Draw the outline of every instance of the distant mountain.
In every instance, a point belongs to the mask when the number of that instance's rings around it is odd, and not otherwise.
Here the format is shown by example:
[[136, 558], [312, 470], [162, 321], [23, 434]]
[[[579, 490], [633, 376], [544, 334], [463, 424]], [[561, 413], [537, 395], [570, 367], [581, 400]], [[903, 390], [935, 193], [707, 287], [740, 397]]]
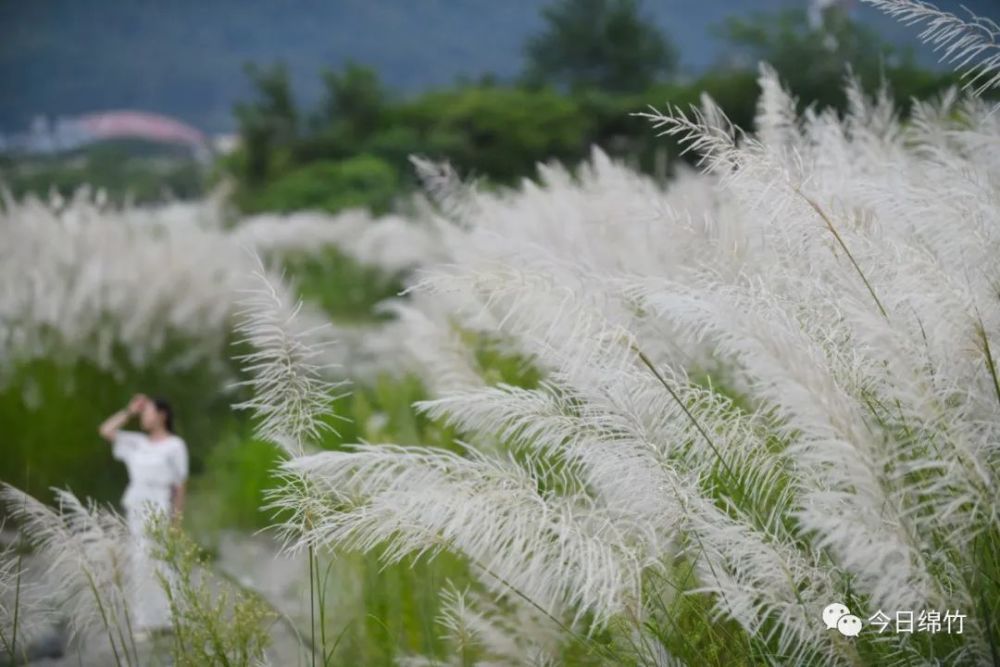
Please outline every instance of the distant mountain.
[[[0, 0], [0, 130], [22, 130], [35, 115], [68, 115], [115, 108], [150, 110], [175, 116], [209, 132], [232, 128], [232, 104], [250, 93], [242, 68], [245, 62], [270, 63], [280, 59], [288, 65], [301, 100], [312, 101], [319, 95], [319, 70], [353, 60], [375, 67], [389, 87], [404, 93], [450, 84], [460, 77], [474, 78], [489, 72], [504, 80], [520, 71], [523, 40], [541, 27], [539, 12], [545, 0]], [[684, 68], [695, 73], [721, 58], [723, 46], [709, 30], [729, 16], [806, 5], [806, 0], [644, 0], [644, 12], [665, 30], [680, 50]], [[906, 40], [913, 30], [894, 24], [867, 7], [856, 10], [860, 20], [874, 23], [893, 40]], [[973, 11], [1000, 19], [1000, 0], [964, 0]], [[957, 11], [958, 0], [938, 4]]]

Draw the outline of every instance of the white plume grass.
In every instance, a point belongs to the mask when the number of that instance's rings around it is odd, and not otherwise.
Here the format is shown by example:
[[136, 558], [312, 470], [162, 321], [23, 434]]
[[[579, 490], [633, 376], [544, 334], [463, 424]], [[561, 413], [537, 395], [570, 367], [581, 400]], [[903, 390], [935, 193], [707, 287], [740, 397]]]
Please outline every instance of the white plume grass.
[[332, 403], [348, 382], [329, 380], [331, 367], [323, 362], [323, 341], [317, 339], [318, 329], [301, 327], [302, 301], [289, 305], [289, 295], [279, 293], [278, 283], [267, 276], [260, 258], [253, 276], [257, 284], [256, 288], [245, 290], [236, 331], [241, 337], [237, 344], [249, 346], [252, 350], [237, 357], [249, 379], [240, 384], [251, 389], [252, 397], [234, 406], [238, 409], [253, 411], [258, 420], [256, 430], [259, 437], [276, 445], [292, 455], [303, 453], [310, 444], [318, 440], [324, 431], [333, 429], [329, 419], [333, 414]]
[[[309, 256], [332, 247], [363, 265], [379, 268], [386, 276], [404, 275], [435, 254], [434, 232], [428, 227], [395, 217], [372, 218], [369, 214], [351, 210], [335, 216], [318, 213], [256, 216], [236, 220], [216, 198], [193, 204], [172, 204], [159, 207], [109, 206], [84, 189], [68, 200], [4, 200], [0, 206], [0, 383], [7, 382], [18, 366], [40, 358], [69, 364], [81, 360], [118, 376], [128, 367], [143, 368], [155, 363], [174, 373], [200, 366], [224, 375], [230, 370], [223, 366], [241, 292], [255, 266], [254, 253], [276, 263], [290, 256]], [[364, 356], [364, 335], [359, 335], [359, 350]]]
[[118, 665], [136, 665], [137, 657], [130, 606], [134, 599], [131, 538], [124, 519], [112, 511], [85, 504], [68, 491], [56, 490], [57, 508], [53, 509], [6, 483], [0, 491], [0, 498], [30, 543], [36, 547], [46, 564], [42, 579], [43, 595], [69, 619], [71, 633], [83, 639], [107, 637]]
[[[46, 630], [52, 626], [56, 616], [56, 610], [46, 596], [45, 588], [34, 578], [34, 571], [26, 559], [22, 550], [23, 545], [16, 541], [0, 546], [0, 653], [15, 662], [26, 659], [30, 645]], [[4, 526], [0, 523], [0, 532]]]
[[1000, 86], [1000, 26], [990, 19], [970, 13], [968, 19], [963, 19], [949, 12], [943, 11], [932, 4], [921, 0], [862, 0], [867, 4], [872, 5], [907, 25], [924, 25], [919, 38], [941, 54], [940, 59], [961, 71], [967, 80], [965, 86], [977, 96]]
[[[291, 482], [276, 502], [293, 516], [285, 527], [292, 545], [377, 551], [388, 561], [449, 550], [466, 556], [494, 601], [519, 598], [570, 637], [626, 626], [622, 640], [664, 664], [695, 658], [670, 638], [670, 609], [688, 596], [707, 596], [712, 606], [705, 623], [737, 623], [751, 648], [786, 664], [860, 664], [871, 654], [882, 665], [945, 653], [955, 664], [986, 662], [997, 637], [985, 621], [997, 608], [982, 598], [993, 570], [982, 552], [1000, 544], [998, 487], [1000, 408], [995, 351], [1000, 333], [995, 256], [1000, 256], [1000, 162], [982, 141], [995, 143], [997, 124], [986, 105], [950, 95], [916, 106], [914, 121], [903, 127], [885, 90], [870, 100], [849, 78], [847, 117], [809, 111], [800, 116], [771, 68], [763, 67], [757, 132], [741, 133], [708, 101], [688, 114], [649, 112], [652, 123], [703, 156], [703, 176], [683, 172], [664, 190], [598, 153], [574, 176], [554, 165], [517, 191], [462, 190], [449, 173], [424, 164], [442, 215], [437, 222], [444, 259], [423, 266], [406, 302], [394, 306], [403, 347], [435, 395], [415, 407], [458, 431], [463, 449], [373, 444], [291, 458], [283, 467]], [[962, 608], [983, 618], [959, 638], [933, 638], [940, 646], [872, 636], [856, 646], [830, 634], [818, 619], [823, 606], [849, 596], [864, 618], [882, 610]], [[492, 655], [553, 656], [543, 632], [511, 645], [493, 618], [505, 604], [481, 612], [453, 590], [444, 624], [457, 643], [468, 640]], [[527, 360], [542, 375], [541, 383], [516, 387], [490, 378], [470, 351], [475, 340], [492, 340], [507, 358]]]

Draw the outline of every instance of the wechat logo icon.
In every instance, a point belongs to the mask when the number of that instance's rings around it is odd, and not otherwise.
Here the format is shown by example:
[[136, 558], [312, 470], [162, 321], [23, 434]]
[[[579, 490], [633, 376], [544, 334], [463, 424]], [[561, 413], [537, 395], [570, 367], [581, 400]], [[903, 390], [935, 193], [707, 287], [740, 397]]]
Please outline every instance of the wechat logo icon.
[[847, 606], [841, 603], [833, 603], [825, 607], [822, 613], [823, 622], [828, 629], [836, 629], [843, 635], [847, 637], [857, 637], [862, 628], [862, 623], [860, 618], [851, 614]]

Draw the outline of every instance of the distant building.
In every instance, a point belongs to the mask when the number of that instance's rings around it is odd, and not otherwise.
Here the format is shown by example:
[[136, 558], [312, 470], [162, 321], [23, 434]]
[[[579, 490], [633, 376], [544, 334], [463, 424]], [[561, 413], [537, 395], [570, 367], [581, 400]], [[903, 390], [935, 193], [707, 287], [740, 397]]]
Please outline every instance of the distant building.
[[155, 143], [184, 146], [190, 148], [197, 159], [205, 159], [211, 152], [211, 145], [207, 137], [199, 130], [176, 119], [154, 113], [125, 110], [116, 110], [94, 113], [73, 117], [61, 117], [51, 121], [44, 117], [36, 117], [27, 132], [6, 137], [0, 140], [0, 150], [36, 154], [54, 154], [72, 150], [101, 141], [119, 139], [139, 139]]

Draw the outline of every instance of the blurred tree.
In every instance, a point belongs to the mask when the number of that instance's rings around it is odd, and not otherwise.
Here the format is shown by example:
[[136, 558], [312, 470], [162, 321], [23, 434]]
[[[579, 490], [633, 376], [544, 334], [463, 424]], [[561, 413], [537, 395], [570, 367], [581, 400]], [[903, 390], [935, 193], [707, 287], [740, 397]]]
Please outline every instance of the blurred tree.
[[680, 146], [668, 138], [657, 139], [646, 121], [631, 114], [651, 104], [696, 105], [702, 92], [710, 94], [736, 125], [751, 130], [758, 95], [756, 61], [765, 60], [772, 64], [802, 104], [844, 108], [843, 80], [849, 64], [869, 90], [885, 80], [898, 100], [931, 95], [956, 79], [917, 68], [909, 55], [893, 49], [870, 30], [851, 21], [850, 15], [834, 5], [810, 21], [804, 10], [729, 20], [721, 31], [743, 58], [685, 82], [661, 78], [675, 66], [676, 56], [662, 35], [640, 16], [639, 0], [557, 0], [543, 11], [547, 28], [528, 44], [527, 80], [561, 87], [510, 87], [487, 77], [478, 82], [469, 78], [451, 88], [397, 100], [387, 93], [373, 70], [355, 63], [324, 74], [325, 96], [306, 124], [296, 110], [285, 71], [280, 67], [248, 70], [255, 85], [256, 99], [237, 108], [244, 148], [222, 163], [238, 180], [237, 200], [245, 210], [312, 208], [337, 210], [351, 204], [385, 209], [396, 189], [407, 190], [417, 185], [407, 156], [417, 154], [452, 162], [462, 173], [505, 185], [532, 174], [538, 161], [558, 160], [570, 165], [586, 157], [593, 144], [647, 172], [666, 175], [670, 157], [680, 154]]
[[[702, 92], [707, 94], [720, 105], [732, 122], [745, 129], [752, 129], [759, 89], [756, 72], [743, 69], [719, 70], [710, 71], [694, 80], [683, 83], [661, 83], [632, 95], [610, 94], [600, 91], [584, 91], [574, 96], [580, 107], [580, 113], [588, 122], [591, 131], [582, 141], [585, 146], [597, 145], [610, 154], [645, 172], [663, 175], [663, 160], [670, 156], [680, 156], [682, 148], [674, 138], [657, 136], [646, 119], [635, 116], [635, 112], [647, 109], [650, 105], [662, 107], [668, 104], [687, 110], [690, 106], [700, 104]], [[697, 157], [689, 151], [684, 157], [692, 162]]]
[[760, 60], [770, 63], [803, 105], [815, 103], [819, 107], [843, 108], [846, 103], [843, 82], [849, 68], [868, 90], [872, 90], [884, 81], [889, 85], [896, 98], [904, 101], [914, 95], [925, 96], [941, 88], [954, 79], [948, 74], [937, 75], [917, 67], [910, 52], [902, 51], [883, 40], [874, 30], [851, 19], [850, 14], [838, 5], [831, 5], [811, 21], [804, 10], [790, 10], [776, 14], [757, 14], [747, 18], [731, 18], [722, 25], [721, 34], [735, 46], [743, 60], [751, 59], [740, 66], [754, 65]]
[[246, 211], [276, 211], [289, 212], [302, 209], [316, 209], [333, 213], [344, 209], [366, 207], [378, 213], [385, 212], [399, 188], [397, 171], [383, 160], [369, 155], [359, 155], [347, 159], [336, 161], [316, 161], [293, 168], [260, 188], [244, 190], [241, 194], [240, 207]]
[[464, 172], [506, 183], [531, 174], [539, 161], [558, 160], [572, 163], [586, 155], [589, 123], [574, 100], [550, 90], [533, 91], [498, 87], [475, 87], [428, 94], [410, 103], [395, 116], [396, 122], [415, 129], [423, 144], [412, 152], [423, 153], [434, 159], [447, 159]]
[[546, 26], [544, 32], [529, 40], [526, 46], [527, 64], [525, 79], [530, 84], [550, 83], [573, 88], [595, 87], [610, 92], [635, 92], [645, 88], [662, 76], [673, 72], [677, 62], [677, 53], [653, 23], [641, 16], [636, 0], [557, 0], [542, 11]]
[[298, 114], [287, 71], [283, 64], [278, 63], [268, 68], [249, 64], [244, 68], [253, 86], [256, 98], [249, 102], [236, 104], [235, 112], [242, 142], [242, 158], [240, 162], [246, 182], [253, 184], [259, 184], [268, 178], [274, 166], [274, 154], [276, 147], [290, 144], [298, 133]]
[[378, 126], [386, 100], [385, 94], [376, 72], [372, 69], [349, 61], [341, 72], [326, 70], [323, 74], [325, 93], [318, 121], [324, 126], [333, 125], [342, 133], [348, 134], [358, 139], [369, 136]]

